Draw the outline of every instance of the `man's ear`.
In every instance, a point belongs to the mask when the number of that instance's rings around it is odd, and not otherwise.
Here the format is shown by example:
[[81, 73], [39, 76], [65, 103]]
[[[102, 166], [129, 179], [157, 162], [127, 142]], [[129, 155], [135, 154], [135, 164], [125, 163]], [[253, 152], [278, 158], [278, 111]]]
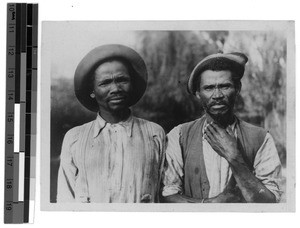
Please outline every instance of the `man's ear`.
[[236, 91], [236, 95], [237, 97], [240, 93], [242, 85], [241, 82], [239, 82], [236, 88], [237, 92]]
[[95, 98], [94, 90], [90, 95], [91, 98]]

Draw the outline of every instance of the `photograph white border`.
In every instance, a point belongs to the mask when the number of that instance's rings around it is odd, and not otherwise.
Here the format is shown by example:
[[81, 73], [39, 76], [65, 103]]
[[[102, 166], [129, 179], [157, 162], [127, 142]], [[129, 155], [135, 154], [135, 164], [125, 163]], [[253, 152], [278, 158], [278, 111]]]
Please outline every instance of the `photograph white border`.
[[41, 210], [60, 211], [177, 211], [230, 212], [290, 212], [295, 211], [295, 37], [294, 22], [290, 21], [133, 21], [101, 21], [90, 21], [86, 22], [74, 21], [68, 21], [67, 23], [87, 23], [92, 26], [94, 25], [101, 26], [103, 31], [108, 30], [114, 31], [119, 30], [183, 30], [187, 31], [192, 30], [215, 31], [215, 30], [230, 31], [254, 31], [281, 30], [286, 34], [287, 40], [287, 85], [286, 89], [287, 93], [287, 113], [286, 117], [287, 131], [286, 149], [287, 153], [287, 180], [286, 184], [287, 196], [286, 203], [272, 204], [166, 204], [162, 203], [158, 204], [119, 204], [115, 203], [109, 204], [92, 203], [88, 204], [82, 204], [74, 203], [68, 204], [50, 203], [50, 116], [51, 98], [50, 94], [51, 78], [50, 72], [51, 56], [51, 41], [47, 39], [47, 35], [56, 23], [66, 23], [65, 21], [52, 21], [50, 22], [43, 22], [42, 28], [41, 63], [41, 114], [41, 129], [40, 127], [41, 136]]

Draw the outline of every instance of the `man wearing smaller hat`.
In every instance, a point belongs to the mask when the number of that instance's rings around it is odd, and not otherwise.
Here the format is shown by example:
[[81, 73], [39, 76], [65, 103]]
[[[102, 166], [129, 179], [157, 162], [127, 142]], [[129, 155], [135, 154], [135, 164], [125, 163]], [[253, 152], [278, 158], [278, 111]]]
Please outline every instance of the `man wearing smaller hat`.
[[281, 165], [274, 141], [269, 132], [264, 129], [245, 122], [235, 116], [233, 110], [235, 101], [241, 89], [241, 79], [244, 73], [246, 63], [248, 59], [243, 53], [211, 54], [196, 65], [190, 76], [188, 82], [188, 91], [202, 101], [205, 113], [202, 117], [194, 121], [177, 126], [167, 135], [168, 141], [166, 152], [166, 162], [163, 175], [163, 187], [162, 194], [164, 202], [191, 203], [233, 203], [237, 202], [260, 203], [272, 203], [279, 202], [281, 193], [278, 185]]
[[66, 133], [63, 141], [58, 179], [58, 185], [57, 202], [108, 203], [138, 203], [145, 202], [149, 203], [158, 201], [158, 196], [162, 161], [164, 152], [165, 136], [163, 129], [157, 124], [133, 116], [129, 107], [135, 104], [141, 98], [145, 91], [147, 82], [147, 70], [144, 62], [140, 55], [131, 48], [121, 45], [112, 44], [98, 47], [89, 52], [80, 62], [75, 72], [74, 81], [75, 93], [79, 101], [88, 109], [98, 113], [95, 120], [80, 126], [74, 127]]

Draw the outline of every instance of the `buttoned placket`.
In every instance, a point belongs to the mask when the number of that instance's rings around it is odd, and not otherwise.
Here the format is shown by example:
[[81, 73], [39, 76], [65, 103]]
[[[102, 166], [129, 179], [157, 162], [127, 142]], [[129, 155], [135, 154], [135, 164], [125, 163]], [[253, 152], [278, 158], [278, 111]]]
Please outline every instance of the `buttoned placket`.
[[127, 145], [128, 139], [132, 136], [132, 132], [133, 122], [132, 117], [129, 117], [127, 121], [112, 124], [105, 121], [99, 116], [98, 116], [94, 132], [94, 138], [96, 141], [101, 133], [104, 138], [104, 142], [108, 142], [106, 145], [108, 146], [107, 151], [108, 160], [109, 164], [108, 163], [107, 177], [110, 181], [110, 185], [109, 188], [111, 192], [111, 196], [118, 195], [118, 193], [122, 188], [123, 170], [124, 166], [123, 162], [124, 162], [124, 151]]

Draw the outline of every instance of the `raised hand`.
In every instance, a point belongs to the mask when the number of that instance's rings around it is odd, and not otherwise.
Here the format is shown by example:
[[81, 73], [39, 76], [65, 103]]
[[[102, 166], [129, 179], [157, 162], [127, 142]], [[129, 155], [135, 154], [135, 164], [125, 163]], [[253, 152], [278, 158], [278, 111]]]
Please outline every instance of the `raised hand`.
[[234, 159], [241, 158], [241, 153], [238, 151], [237, 142], [233, 132], [229, 126], [227, 129], [225, 129], [217, 125], [217, 124], [213, 122], [208, 124], [205, 128], [204, 135], [204, 137], [215, 151], [221, 156], [225, 158], [225, 159], [229, 161]]

